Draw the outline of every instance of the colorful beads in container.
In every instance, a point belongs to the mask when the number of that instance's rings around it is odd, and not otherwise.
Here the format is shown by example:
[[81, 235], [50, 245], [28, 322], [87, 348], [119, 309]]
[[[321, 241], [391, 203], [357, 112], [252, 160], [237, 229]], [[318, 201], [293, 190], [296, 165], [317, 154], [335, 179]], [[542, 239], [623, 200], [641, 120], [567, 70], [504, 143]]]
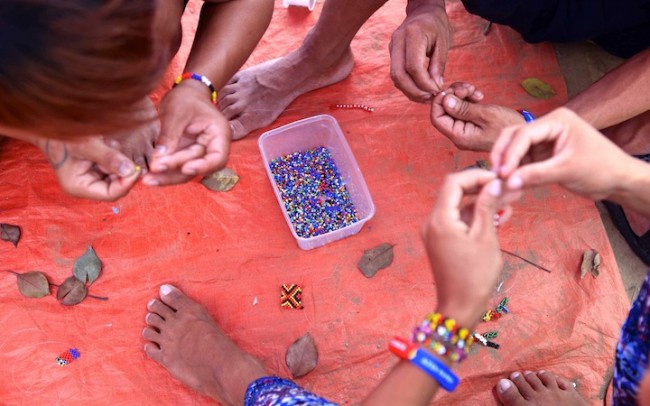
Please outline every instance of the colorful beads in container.
[[328, 149], [321, 146], [309, 150], [298, 152], [277, 158], [271, 161], [270, 167], [288, 215], [298, 236], [302, 238], [310, 238], [340, 229], [359, 221], [358, 213], [351, 200], [346, 186]]

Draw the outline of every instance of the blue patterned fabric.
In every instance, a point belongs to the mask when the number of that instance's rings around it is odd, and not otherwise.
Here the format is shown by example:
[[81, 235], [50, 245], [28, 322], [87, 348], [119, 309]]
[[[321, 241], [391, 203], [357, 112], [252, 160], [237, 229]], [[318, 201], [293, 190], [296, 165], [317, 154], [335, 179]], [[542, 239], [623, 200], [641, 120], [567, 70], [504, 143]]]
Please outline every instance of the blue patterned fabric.
[[317, 406], [321, 405], [326, 406], [337, 406], [337, 405], [306, 390], [300, 387], [292, 381], [276, 377], [262, 377], [250, 384], [245, 395], [244, 406], [283, 406], [312, 405]]
[[648, 357], [650, 342], [650, 272], [646, 278], [622, 328], [620, 339], [616, 349], [616, 357], [613, 384], [613, 405], [628, 405], [637, 404], [636, 399], [639, 386], [648, 366]]

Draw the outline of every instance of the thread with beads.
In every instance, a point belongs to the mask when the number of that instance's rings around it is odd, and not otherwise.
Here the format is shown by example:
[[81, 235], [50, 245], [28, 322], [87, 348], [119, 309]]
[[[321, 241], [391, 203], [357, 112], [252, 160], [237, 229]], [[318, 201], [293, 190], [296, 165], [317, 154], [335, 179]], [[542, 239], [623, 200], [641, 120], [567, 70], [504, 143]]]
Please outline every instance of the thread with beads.
[[217, 101], [217, 93], [215, 88], [211, 81], [205, 76], [189, 72], [187, 72], [182, 74], [177, 77], [173, 86], [171, 87], [173, 88], [175, 87], [185, 80], [190, 79], [196, 80], [202, 83], [209, 88], [211, 96], [211, 102], [216, 105]]
[[340, 109], [358, 109], [363, 110], [367, 112], [373, 112], [376, 108], [365, 105], [359, 104], [334, 104], [329, 107], [333, 110]]
[[60, 356], [56, 358], [56, 361], [59, 366], [67, 366], [67, 365], [75, 360], [80, 357], [80, 355], [79, 351], [75, 348], [70, 348], [70, 349], [61, 354]]

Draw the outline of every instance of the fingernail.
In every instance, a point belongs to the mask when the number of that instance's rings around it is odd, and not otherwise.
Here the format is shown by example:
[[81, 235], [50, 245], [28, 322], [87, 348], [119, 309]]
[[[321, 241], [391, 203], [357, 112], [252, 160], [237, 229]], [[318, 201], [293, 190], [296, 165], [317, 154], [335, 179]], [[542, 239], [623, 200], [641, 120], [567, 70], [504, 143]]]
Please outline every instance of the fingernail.
[[442, 88], [444, 84], [444, 77], [440, 76], [436, 81], [439, 87]]
[[160, 289], [160, 293], [162, 296], [166, 296], [170, 293], [172, 292], [173, 288], [171, 285], [161, 285]]
[[132, 162], [128, 161], [125, 161], [120, 164], [119, 170], [120, 176], [125, 177], [130, 176], [135, 170], [135, 168]]
[[497, 179], [492, 181], [491, 181], [489, 185], [488, 186], [488, 191], [492, 196], [497, 197], [501, 195], [502, 189], [501, 181]]
[[522, 375], [518, 372], [515, 372], [511, 374], [511, 379], [516, 379], [520, 377]]
[[484, 96], [484, 94], [480, 91], [477, 90], [475, 93], [475, 96], [479, 98], [483, 98]]
[[451, 97], [446, 99], [446, 105], [450, 108], [455, 108], [457, 104], [457, 99], [456, 101], [455, 97]]
[[518, 189], [522, 188], [523, 184], [523, 180], [520, 176], [515, 174], [509, 178], [507, 184], [510, 189]]
[[146, 179], [142, 181], [144, 182], [143, 183], [148, 186], [159, 186], [160, 184], [161, 183], [157, 180], [153, 179]]
[[512, 386], [512, 384], [510, 380], [505, 379], [501, 379], [498, 383], [498, 387], [500, 392], [503, 393], [510, 389]]
[[159, 155], [165, 154], [167, 150], [167, 147], [163, 145], [159, 145], [161, 146], [157, 146], [155, 152]]

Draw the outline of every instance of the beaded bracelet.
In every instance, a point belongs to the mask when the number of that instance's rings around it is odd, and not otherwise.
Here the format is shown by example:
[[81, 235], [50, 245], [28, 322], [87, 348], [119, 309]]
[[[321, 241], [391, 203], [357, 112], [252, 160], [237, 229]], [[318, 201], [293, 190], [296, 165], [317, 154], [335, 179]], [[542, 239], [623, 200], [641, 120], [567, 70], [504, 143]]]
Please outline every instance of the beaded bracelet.
[[211, 100], [213, 104], [217, 104], [217, 93], [211, 81], [205, 76], [196, 74], [197, 73], [186, 72], [176, 78], [175, 82], [172, 88], [175, 87], [185, 80], [190, 79], [196, 80], [202, 83], [208, 87], [211, 93]]
[[526, 122], [529, 123], [534, 121], [535, 119], [534, 115], [528, 111], [522, 109], [518, 109], [520, 110], [517, 110], [523, 117]]
[[459, 378], [451, 371], [449, 367], [425, 350], [420, 349], [417, 345], [409, 342], [399, 337], [394, 337], [389, 344], [389, 350], [402, 359], [408, 360], [438, 382], [442, 388], [450, 392], [454, 390], [459, 385]]
[[442, 356], [447, 355], [452, 362], [460, 362], [466, 358], [469, 349], [474, 341], [474, 338], [470, 331], [457, 325], [454, 319], [449, 318], [445, 318], [439, 313], [435, 313], [428, 315], [422, 323], [414, 328], [412, 336], [412, 342], [428, 346], [437, 354]]

